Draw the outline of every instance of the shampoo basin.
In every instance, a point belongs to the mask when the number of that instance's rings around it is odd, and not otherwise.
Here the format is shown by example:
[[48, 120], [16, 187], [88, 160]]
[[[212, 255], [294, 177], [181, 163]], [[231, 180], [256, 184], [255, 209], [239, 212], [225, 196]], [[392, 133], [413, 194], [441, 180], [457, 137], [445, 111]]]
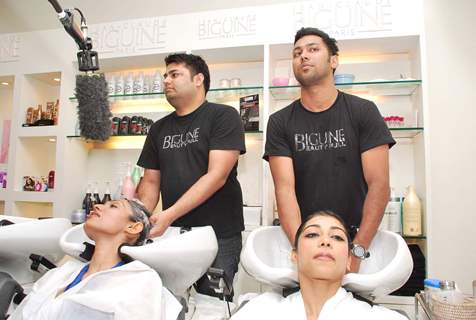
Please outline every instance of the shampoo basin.
[[[189, 232], [181, 232], [181, 228], [177, 227], [169, 227], [161, 237], [154, 238], [152, 243], [137, 247], [127, 246], [122, 246], [121, 252], [148, 265], [159, 273], [163, 283], [170, 291], [176, 295], [183, 296], [188, 288], [204, 274], [214, 261], [218, 248], [217, 240], [213, 228], [209, 226], [192, 228]], [[83, 242], [88, 242], [94, 245], [94, 241], [88, 238], [84, 231], [83, 225], [78, 225], [67, 232], [61, 237], [60, 244], [62, 249], [71, 256], [80, 259], [79, 256], [85, 249]]]
[[[346, 289], [369, 299], [373, 299], [387, 295], [403, 286], [410, 276], [413, 268], [413, 261], [407, 245], [402, 237], [395, 233], [387, 231], [378, 231], [369, 248], [370, 257], [362, 262], [358, 273], [349, 273], [344, 276], [343, 285]], [[289, 288], [298, 286], [297, 271], [291, 260], [291, 247], [288, 240], [280, 226], [270, 226], [257, 229], [250, 233], [241, 254], [241, 263], [248, 274], [260, 281], [274, 287]]]
[[6, 220], [14, 223], [9, 225], [4, 225], [0, 227], [0, 270], [8, 273], [17, 281], [21, 284], [35, 281], [38, 277], [30, 268], [31, 262], [29, 259], [30, 254], [35, 254], [43, 256], [47, 259], [54, 263], [59, 261], [64, 255], [59, 244], [59, 240], [62, 234], [72, 226], [68, 219], [59, 218], [43, 219], [35, 219], [11, 216], [0, 215], [0, 221]]

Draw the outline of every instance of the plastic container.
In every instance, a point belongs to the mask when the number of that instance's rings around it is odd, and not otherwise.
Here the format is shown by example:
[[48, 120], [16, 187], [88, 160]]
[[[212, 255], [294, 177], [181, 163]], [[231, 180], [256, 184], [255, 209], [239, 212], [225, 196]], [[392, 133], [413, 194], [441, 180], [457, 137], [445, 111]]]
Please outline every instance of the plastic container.
[[335, 84], [350, 83], [354, 82], [355, 76], [352, 74], [335, 74], [334, 76]]
[[272, 85], [275, 86], [285, 86], [289, 85], [289, 78], [287, 77], [276, 77], [272, 79]]
[[424, 295], [426, 303], [429, 305], [430, 309], [432, 308], [432, 295], [438, 292], [440, 292], [440, 280], [436, 279], [424, 279]]
[[71, 223], [74, 224], [80, 224], [86, 221], [86, 211], [83, 209], [77, 209], [73, 211], [71, 215]]
[[437, 299], [443, 302], [451, 304], [462, 304], [464, 301], [464, 296], [460, 291], [456, 289], [456, 286], [454, 281], [447, 280], [439, 281], [439, 285], [440, 291], [433, 296], [434, 297], [436, 296]]
[[417, 195], [413, 186], [408, 186], [408, 192], [403, 203], [403, 234], [406, 236], [422, 236], [422, 216], [421, 203]]

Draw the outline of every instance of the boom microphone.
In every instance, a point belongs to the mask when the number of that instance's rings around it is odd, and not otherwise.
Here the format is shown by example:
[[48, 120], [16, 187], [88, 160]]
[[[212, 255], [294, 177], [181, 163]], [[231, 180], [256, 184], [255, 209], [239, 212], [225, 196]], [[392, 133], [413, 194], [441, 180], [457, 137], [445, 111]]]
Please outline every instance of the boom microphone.
[[103, 74], [94, 74], [93, 71], [99, 70], [99, 65], [97, 52], [92, 51], [92, 40], [87, 35], [88, 28], [84, 17], [80, 9], [74, 8], [81, 15], [81, 27], [79, 28], [74, 22], [73, 10], [65, 9], [63, 10], [57, 0], [48, 0], [55, 10], [60, 21], [69, 35], [75, 40], [80, 50], [77, 54], [79, 70], [87, 73], [76, 75], [76, 95], [78, 102], [78, 115], [80, 131], [82, 136], [87, 139], [98, 140], [107, 140], [111, 134], [111, 119], [112, 115], [109, 108], [107, 83]]
[[112, 129], [111, 128], [112, 122], [111, 120], [112, 114], [109, 107], [108, 96], [108, 88], [107, 83], [103, 74], [95, 74], [91, 75], [76, 75], [76, 95], [78, 102], [78, 115], [80, 131], [82, 136], [87, 139], [98, 140], [106, 140], [110, 137]]

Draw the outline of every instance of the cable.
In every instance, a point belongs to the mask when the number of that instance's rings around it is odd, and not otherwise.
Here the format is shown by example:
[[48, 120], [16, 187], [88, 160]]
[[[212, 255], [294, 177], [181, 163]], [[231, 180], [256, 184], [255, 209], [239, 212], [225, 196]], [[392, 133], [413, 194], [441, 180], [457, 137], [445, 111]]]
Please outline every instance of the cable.
[[83, 21], [86, 25], [86, 21], [84, 16], [81, 10], [75, 7], [74, 10], [75, 10], [80, 14], [81, 18], [81, 23], [83, 23]]

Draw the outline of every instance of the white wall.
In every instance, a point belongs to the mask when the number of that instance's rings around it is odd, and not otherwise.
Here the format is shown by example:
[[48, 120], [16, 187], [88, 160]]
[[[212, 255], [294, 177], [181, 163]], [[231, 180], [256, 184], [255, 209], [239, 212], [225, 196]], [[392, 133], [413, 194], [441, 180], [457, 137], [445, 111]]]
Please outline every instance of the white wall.
[[475, 28], [476, 14], [476, 3], [472, 0], [447, 1], [443, 0], [425, 0], [424, 4], [425, 20], [424, 59], [426, 63], [427, 105], [429, 109], [426, 128], [429, 139], [429, 182], [431, 198], [429, 204], [430, 213], [428, 224], [429, 276], [432, 277], [456, 280], [464, 291], [471, 292], [471, 280], [476, 279], [476, 254], [475, 243], [476, 225], [474, 201], [476, 180], [475, 168], [476, 142], [475, 120], [476, 116], [476, 92], [474, 83], [476, 48]]

